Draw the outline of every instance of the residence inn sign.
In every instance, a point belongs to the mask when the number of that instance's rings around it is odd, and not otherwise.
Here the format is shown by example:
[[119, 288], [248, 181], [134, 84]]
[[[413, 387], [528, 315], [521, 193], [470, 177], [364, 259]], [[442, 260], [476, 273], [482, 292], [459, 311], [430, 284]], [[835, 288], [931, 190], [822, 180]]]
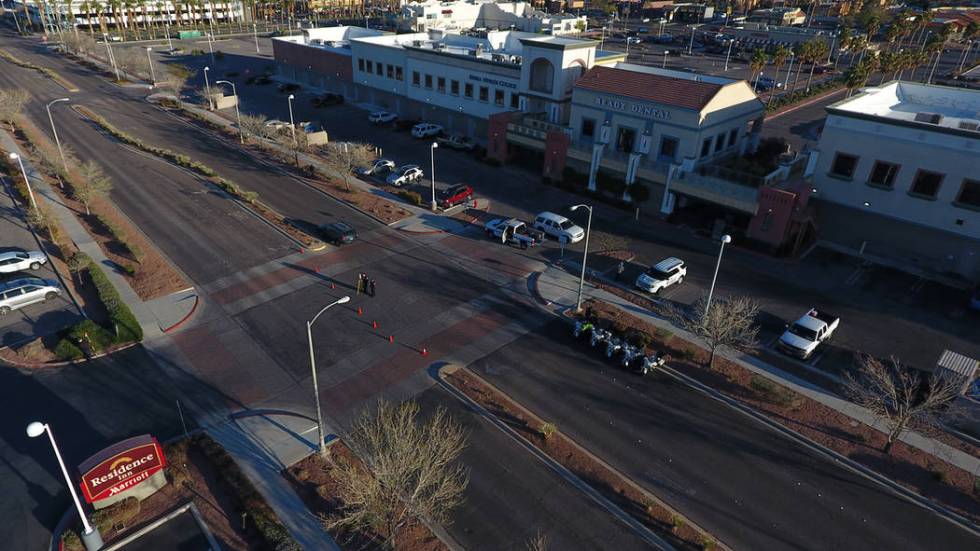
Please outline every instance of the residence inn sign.
[[661, 120], [670, 120], [670, 111], [640, 104], [601, 96], [596, 96], [594, 100], [595, 104], [601, 107], [627, 113], [651, 118]]
[[80, 465], [81, 477], [81, 488], [87, 502], [95, 504], [98, 509], [131, 496], [142, 499], [154, 492], [165, 484], [164, 468], [166, 464], [159, 442], [149, 435], [142, 435], [125, 440], [107, 448], [94, 455]]

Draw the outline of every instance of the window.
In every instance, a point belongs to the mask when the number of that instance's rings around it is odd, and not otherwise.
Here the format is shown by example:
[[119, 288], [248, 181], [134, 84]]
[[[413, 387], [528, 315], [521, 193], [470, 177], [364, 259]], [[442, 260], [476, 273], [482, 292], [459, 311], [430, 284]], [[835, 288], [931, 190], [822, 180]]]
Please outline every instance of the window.
[[944, 176], [943, 174], [926, 170], [919, 170], [916, 174], [911, 187], [909, 193], [915, 196], [919, 196], [924, 198], [935, 199], [938, 192]]
[[399, 81], [403, 81], [403, 69], [400, 65], [395, 67], [395, 72], [396, 80]]
[[420, 73], [417, 71], [413, 71], [412, 76], [412, 85], [417, 87], [420, 86]]
[[389, 80], [394, 78], [394, 66], [390, 64], [386, 65], [386, 76]]
[[488, 87], [484, 86], [481, 86], [479, 90], [479, 101], [483, 102], [487, 102], [489, 97], [489, 91]]
[[459, 81], [455, 80], [451, 80], [450, 85], [450, 91], [452, 95], [457, 96], [459, 95]]
[[432, 14], [426, 14], [426, 19], [430, 19], [429, 20], [438, 18], [436, 17], [439, 15], [435, 13], [430, 13]]
[[964, 206], [976, 208], [980, 208], [980, 181], [966, 179], [963, 182], [956, 200], [955, 203], [960, 206]]
[[376, 75], [381, 76], [383, 76], [383, 64], [379, 62], [375, 62], [376, 71]]
[[505, 92], [499, 89], [495, 89], [494, 96], [494, 103], [499, 106], [504, 106], [505, 98]]
[[705, 157], [710, 154], [711, 148], [712, 138], [707, 138], [703, 141], [701, 149], [700, 157]]
[[885, 188], [892, 189], [895, 177], [899, 169], [900, 165], [895, 164], [882, 161], [876, 161], [869, 176], [868, 184]]
[[437, 80], [437, 91], [441, 93], [445, 93], [446, 87], [446, 79], [443, 77], [438, 77]]
[[433, 85], [433, 80], [431, 75], [427, 74], [425, 76], [425, 88], [430, 89], [432, 89]]
[[729, 132], [728, 139], [728, 147], [732, 147], [736, 144], [738, 137], [738, 129], [733, 129]]
[[616, 142], [616, 150], [624, 152], [632, 152], [636, 135], [636, 130], [628, 127], [619, 127]]
[[721, 151], [724, 147], [725, 142], [725, 138], [724, 134], [719, 134], [715, 139], [715, 152], [717, 153]]
[[363, 58], [359, 58], [358, 61], [358, 69], [361, 73], [365, 70], [365, 61]]
[[367, 59], [366, 64], [366, 69], [368, 73], [373, 73], [373, 62]]
[[832, 164], [830, 174], [842, 178], [851, 179], [855, 171], [858, 161], [858, 157], [852, 155], [841, 153], [837, 153]]
[[520, 109], [520, 97], [518, 93], [512, 92], [510, 96], [510, 107], [513, 109]]
[[676, 138], [668, 137], [662, 137], [659, 156], [661, 160], [665, 160], [674, 161], [676, 158], [676, 154], [678, 147], [678, 141]]
[[469, 83], [465, 83], [464, 88], [464, 96], [467, 98], [472, 98], [473, 96], [473, 85]]

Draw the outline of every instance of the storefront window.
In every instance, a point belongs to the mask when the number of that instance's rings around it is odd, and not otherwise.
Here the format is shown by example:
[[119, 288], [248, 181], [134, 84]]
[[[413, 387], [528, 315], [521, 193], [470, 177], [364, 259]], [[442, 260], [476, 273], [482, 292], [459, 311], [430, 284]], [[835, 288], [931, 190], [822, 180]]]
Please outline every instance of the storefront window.
[[400, 66], [396, 66], [395, 69], [396, 80], [398, 81], [402, 81], [403, 79], [403, 68]]
[[737, 140], [738, 135], [738, 131], [737, 129], [733, 129], [729, 132], [728, 139], [728, 147], [731, 147], [735, 145]]
[[711, 145], [712, 141], [711, 138], [705, 138], [702, 144], [700, 155], [701, 158], [705, 157], [709, 155], [711, 151]]
[[467, 98], [473, 98], [473, 85], [469, 83], [464, 84], [464, 96]]
[[589, 118], [582, 118], [581, 131], [580, 133], [583, 138], [587, 138], [591, 139], [595, 137], [595, 132], [596, 120]]
[[510, 107], [513, 109], [520, 109], [520, 97], [518, 93], [511, 93], [510, 100]]
[[432, 75], [426, 74], [425, 77], [425, 88], [430, 89], [432, 89], [433, 85], [433, 80]]
[[389, 64], [386, 67], [386, 76], [389, 80], [394, 78], [394, 66]]
[[360, 72], [364, 72], [365, 68], [365, 61], [363, 58], [359, 58], [358, 61], [358, 69]]
[[660, 160], [671, 161], [675, 161], [678, 147], [678, 141], [676, 138], [668, 137], [663, 137], [661, 141], [660, 152], [659, 154]]
[[505, 92], [499, 89], [495, 89], [494, 103], [499, 106], [504, 106], [505, 96]]
[[483, 102], [487, 102], [489, 97], [489, 88], [485, 86], [481, 86], [479, 92], [479, 101]]
[[420, 73], [417, 71], [413, 71], [412, 76], [412, 82], [413, 86], [420, 86]]
[[450, 85], [450, 91], [452, 95], [457, 96], [459, 95], [459, 81], [455, 80], [451, 80]]
[[443, 77], [438, 77], [437, 80], [437, 91], [441, 93], [445, 93], [446, 85], [446, 79]]

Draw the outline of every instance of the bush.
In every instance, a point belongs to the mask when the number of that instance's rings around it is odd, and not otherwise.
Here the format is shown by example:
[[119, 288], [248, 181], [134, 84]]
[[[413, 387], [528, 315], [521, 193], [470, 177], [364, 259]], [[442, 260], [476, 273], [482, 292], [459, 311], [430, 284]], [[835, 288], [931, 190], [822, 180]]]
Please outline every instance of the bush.
[[547, 440], [551, 438], [557, 431], [557, 427], [552, 423], [546, 422], [541, 425], [539, 430], [542, 436]]
[[96, 510], [93, 514], [91, 520], [102, 534], [106, 534], [114, 528], [120, 526], [124, 527], [138, 515], [140, 511], [140, 501], [135, 497], [130, 497], [113, 504], [103, 509]]
[[87, 270], [90, 278], [96, 288], [100, 299], [107, 310], [114, 334], [113, 343], [137, 342], [141, 341], [143, 337], [142, 329], [131, 310], [123, 301], [103, 271], [83, 253], [75, 253], [87, 261]]
[[204, 55], [205, 53], [202, 49], [198, 49], [196, 48], [191, 50], [191, 54], [189, 55], [195, 56]]
[[85, 320], [76, 324], [68, 330], [68, 337], [72, 343], [87, 342], [94, 353], [98, 353], [105, 350], [112, 344], [113, 336], [109, 331], [94, 322], [90, 320]]
[[401, 190], [397, 192], [397, 195], [406, 201], [417, 206], [422, 205], [423, 201], [422, 197], [420, 193], [413, 191]]
[[63, 338], [59, 340], [54, 349], [54, 353], [57, 358], [62, 361], [73, 361], [81, 359], [84, 355], [81, 349], [67, 338]]

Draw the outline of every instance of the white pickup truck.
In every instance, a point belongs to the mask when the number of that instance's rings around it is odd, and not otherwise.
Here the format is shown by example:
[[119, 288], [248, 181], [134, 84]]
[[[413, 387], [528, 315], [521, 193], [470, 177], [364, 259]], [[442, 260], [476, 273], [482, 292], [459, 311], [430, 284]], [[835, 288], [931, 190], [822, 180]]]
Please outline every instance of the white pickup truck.
[[494, 237], [501, 240], [502, 243], [509, 244], [515, 244], [524, 249], [534, 246], [543, 241], [545, 235], [541, 231], [531, 228], [524, 222], [515, 218], [509, 219], [492, 219], [485, 224], [485, 231], [489, 237]]
[[778, 346], [784, 353], [805, 360], [810, 358], [819, 345], [829, 339], [838, 327], [840, 319], [834, 316], [813, 308], [793, 323], [787, 326], [786, 330], [779, 339]]

